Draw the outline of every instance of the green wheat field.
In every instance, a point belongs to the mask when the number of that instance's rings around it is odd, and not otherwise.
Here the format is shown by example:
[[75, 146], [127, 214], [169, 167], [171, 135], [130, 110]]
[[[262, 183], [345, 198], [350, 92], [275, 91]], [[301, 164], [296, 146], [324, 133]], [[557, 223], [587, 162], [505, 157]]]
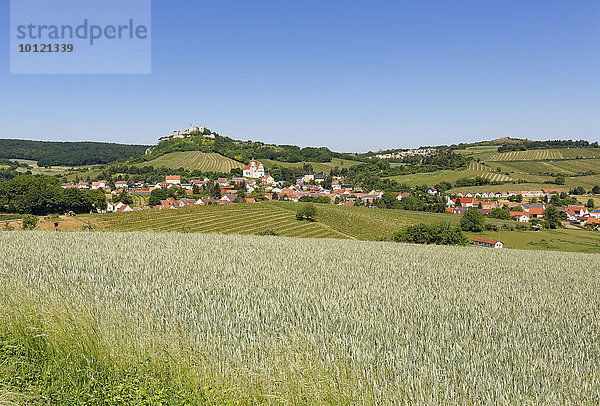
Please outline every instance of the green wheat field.
[[600, 404], [600, 255], [413, 245], [345, 240], [174, 233], [83, 233], [14, 232], [0, 235], [0, 404], [166, 404], [555, 404]]

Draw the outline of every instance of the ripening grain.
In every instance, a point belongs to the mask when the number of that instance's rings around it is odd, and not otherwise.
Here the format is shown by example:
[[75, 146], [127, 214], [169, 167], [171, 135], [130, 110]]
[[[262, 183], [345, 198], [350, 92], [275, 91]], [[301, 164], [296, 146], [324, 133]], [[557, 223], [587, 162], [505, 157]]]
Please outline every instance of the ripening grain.
[[42, 309], [63, 302], [69, 314], [89, 317], [100, 335], [111, 344], [111, 359], [134, 358], [131, 349], [158, 353], [168, 348], [170, 358], [196, 373], [199, 384], [218, 388], [229, 397], [244, 402], [272, 403], [499, 404], [598, 404], [600, 400], [600, 255], [404, 245], [389, 243], [189, 234], [0, 232], [0, 279], [5, 287], [23, 283]]

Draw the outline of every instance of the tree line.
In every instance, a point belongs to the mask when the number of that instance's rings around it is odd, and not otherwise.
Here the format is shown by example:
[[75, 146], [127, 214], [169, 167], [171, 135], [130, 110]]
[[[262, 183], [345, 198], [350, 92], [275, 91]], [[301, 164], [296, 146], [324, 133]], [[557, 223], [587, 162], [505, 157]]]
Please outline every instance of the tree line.
[[103, 191], [95, 190], [63, 189], [56, 177], [45, 175], [41, 176], [23, 175], [4, 182], [0, 183], [0, 212], [11, 213], [42, 215], [72, 211], [76, 213], [88, 213], [97, 209], [106, 210], [106, 199]]
[[537, 149], [546, 149], [569, 148], [598, 147], [598, 143], [596, 142], [591, 144], [587, 141], [583, 140], [579, 140], [575, 141], [571, 140], [559, 140], [537, 141], [525, 140], [521, 142], [511, 143], [504, 143], [498, 148], [498, 152], [521, 151]]

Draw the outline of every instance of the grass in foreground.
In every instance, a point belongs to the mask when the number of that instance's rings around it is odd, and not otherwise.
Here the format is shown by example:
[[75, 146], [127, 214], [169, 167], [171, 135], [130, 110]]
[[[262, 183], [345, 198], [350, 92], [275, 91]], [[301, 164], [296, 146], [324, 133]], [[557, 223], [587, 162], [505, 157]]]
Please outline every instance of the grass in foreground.
[[600, 311], [598, 255], [414, 246], [389, 243], [180, 234], [0, 232], [0, 360], [0, 399], [39, 404], [411, 404], [597, 404], [600, 400]]

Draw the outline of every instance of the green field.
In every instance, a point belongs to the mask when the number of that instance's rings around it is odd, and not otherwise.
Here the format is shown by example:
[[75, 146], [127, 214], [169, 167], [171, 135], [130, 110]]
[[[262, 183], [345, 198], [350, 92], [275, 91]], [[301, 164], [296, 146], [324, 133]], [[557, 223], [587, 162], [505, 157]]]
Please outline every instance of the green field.
[[514, 178], [503, 173], [499, 173], [491, 169], [490, 167], [482, 165], [478, 163], [472, 162], [468, 169], [456, 170], [440, 170], [432, 172], [393, 176], [389, 178], [406, 185], [412, 186], [416, 186], [425, 184], [429, 186], [434, 186], [434, 185], [444, 181], [454, 183], [459, 179], [464, 178], [471, 178], [480, 177], [488, 179], [492, 181], [510, 181]]
[[[331, 228], [357, 239], [374, 241], [379, 239], [388, 238], [403, 226], [421, 223], [429, 223], [440, 221], [458, 222], [460, 217], [447, 214], [442, 214], [396, 210], [391, 210], [362, 207], [352, 207], [327, 204], [315, 204], [317, 211], [317, 222], [325, 224]], [[281, 201], [268, 203], [293, 212], [299, 207], [299, 203]]]
[[232, 159], [226, 157], [217, 153], [205, 153], [197, 151], [187, 151], [183, 152], [175, 152], [166, 154], [142, 164], [135, 164], [138, 166], [152, 166], [156, 168], [166, 167], [173, 169], [183, 168], [186, 170], [198, 170], [208, 172], [222, 172], [227, 173], [233, 168], [242, 168], [243, 164]]
[[531, 180], [538, 180], [537, 182], [517, 183], [518, 184], [508, 183], [500, 185], [490, 185], [452, 188], [448, 193], [462, 193], [471, 192], [473, 193], [515, 191], [521, 191], [549, 189], [560, 189], [567, 192], [573, 188], [581, 186], [589, 190], [596, 185], [600, 185], [600, 175], [568, 177], [565, 178], [565, 185], [558, 185], [553, 183], [547, 184], [542, 182], [546, 180], [553, 181], [554, 178], [530, 175]]
[[[9, 159], [12, 161], [16, 161], [20, 163], [25, 163], [31, 166], [31, 169], [20, 167], [17, 168], [17, 172], [23, 173], [29, 171], [34, 175], [61, 175], [69, 173], [71, 168], [63, 166], [55, 166], [47, 168], [41, 167], [38, 166], [36, 161], [31, 160], [19, 159]], [[4, 165], [0, 165], [0, 168], [8, 168], [8, 166]]]
[[462, 178], [471, 178], [479, 175], [466, 170], [439, 170], [432, 172], [411, 174], [405, 175], [400, 175], [389, 177], [391, 179], [403, 184], [410, 186], [417, 186], [425, 184], [429, 186], [434, 186], [434, 185], [445, 181], [453, 183]]
[[600, 172], [600, 159], [591, 158], [590, 159], [559, 160], [555, 161], [550, 160], [544, 161], [523, 161], [501, 162], [496, 162], [489, 164], [495, 168], [500, 167], [503, 172], [515, 173], [516, 176], [527, 174], [539, 175], [549, 173], [572, 175], [579, 173], [584, 173], [590, 171]]
[[505, 248], [511, 248], [531, 250], [556, 251], [561, 251], [591, 253], [600, 253], [600, 232], [575, 229], [567, 229], [545, 230], [545, 229], [538, 232], [526, 231], [507, 231], [497, 232], [467, 233], [470, 238], [478, 236], [494, 239], [500, 238]]
[[19, 219], [23, 217], [23, 215], [21, 214], [0, 214], [0, 221], [4, 221], [8, 220]]
[[342, 232], [336, 231], [325, 224], [318, 222], [298, 221], [295, 217], [295, 211], [287, 210], [272, 204], [264, 203], [249, 204], [223, 205], [194, 207], [174, 210], [147, 210], [125, 213], [115, 213], [95, 216], [92, 220], [98, 229], [104, 229], [118, 231], [172, 231], [202, 233], [245, 234], [255, 234], [268, 230], [272, 231], [281, 236], [293, 237], [328, 238], [349, 238]]
[[344, 168], [348, 168], [354, 165], [360, 164], [361, 162], [343, 159], [336, 158], [332, 158], [331, 162], [320, 163], [318, 162], [306, 162], [288, 163], [266, 159], [260, 160], [267, 169], [274, 165], [278, 165], [283, 167], [294, 168], [302, 168], [304, 164], [310, 164], [313, 168], [313, 173], [318, 173], [329, 174], [331, 170], [337, 167], [341, 169]]
[[[232, 234], [256, 234], [270, 229], [280, 236], [303, 238], [325, 238], [369, 240], [373, 241], [389, 238], [403, 226], [421, 223], [445, 222], [458, 223], [461, 217], [453, 215], [360, 207], [352, 207], [323, 204], [315, 204], [317, 213], [315, 222], [299, 221], [295, 219], [295, 214], [300, 204], [292, 202], [262, 202], [264, 203], [209, 206], [196, 207], [173, 210], [146, 210], [133, 212], [96, 215], [89, 217], [97, 230], [209, 233]], [[539, 232], [502, 231], [502, 241], [506, 240], [507, 247], [531, 250], [550, 250], [600, 253], [600, 233], [583, 230], [543, 230]], [[505, 223], [514, 225], [517, 223], [488, 219], [486, 221], [500, 224]]]
[[376, 242], [187, 234], [13, 232], [0, 235], [0, 404], [194, 405], [199, 404], [363, 405], [386, 404], [598, 404], [600, 375], [600, 280], [598, 255], [437, 246], [433, 247]]
[[[600, 155], [600, 149], [596, 148], [534, 150], [511, 152], [499, 154], [491, 152], [489, 145], [479, 148], [475, 147], [459, 151], [482, 161], [472, 161], [467, 169], [449, 170], [441, 170], [433, 172], [394, 176], [389, 179], [412, 186], [427, 184], [430, 187], [443, 181], [454, 183], [461, 178], [474, 178], [478, 176], [494, 181], [511, 182], [526, 182], [518, 185], [509, 184], [494, 186], [455, 188], [451, 192], [463, 192], [467, 191], [480, 192], [489, 192], [490, 188], [496, 191], [533, 190], [545, 188], [561, 188], [568, 191], [580, 185], [589, 190], [594, 186], [600, 184], [600, 158], [594, 158]], [[565, 185], [560, 186], [546, 183], [556, 180], [551, 174], [561, 174], [565, 176]], [[597, 172], [597, 174], [580, 176], [580, 174]]]
[[513, 151], [493, 154], [486, 160], [491, 161], [508, 161], [531, 160], [554, 160], [565, 159], [588, 158], [600, 157], [600, 148], [563, 148], [559, 149], [528, 150], [524, 151]]

